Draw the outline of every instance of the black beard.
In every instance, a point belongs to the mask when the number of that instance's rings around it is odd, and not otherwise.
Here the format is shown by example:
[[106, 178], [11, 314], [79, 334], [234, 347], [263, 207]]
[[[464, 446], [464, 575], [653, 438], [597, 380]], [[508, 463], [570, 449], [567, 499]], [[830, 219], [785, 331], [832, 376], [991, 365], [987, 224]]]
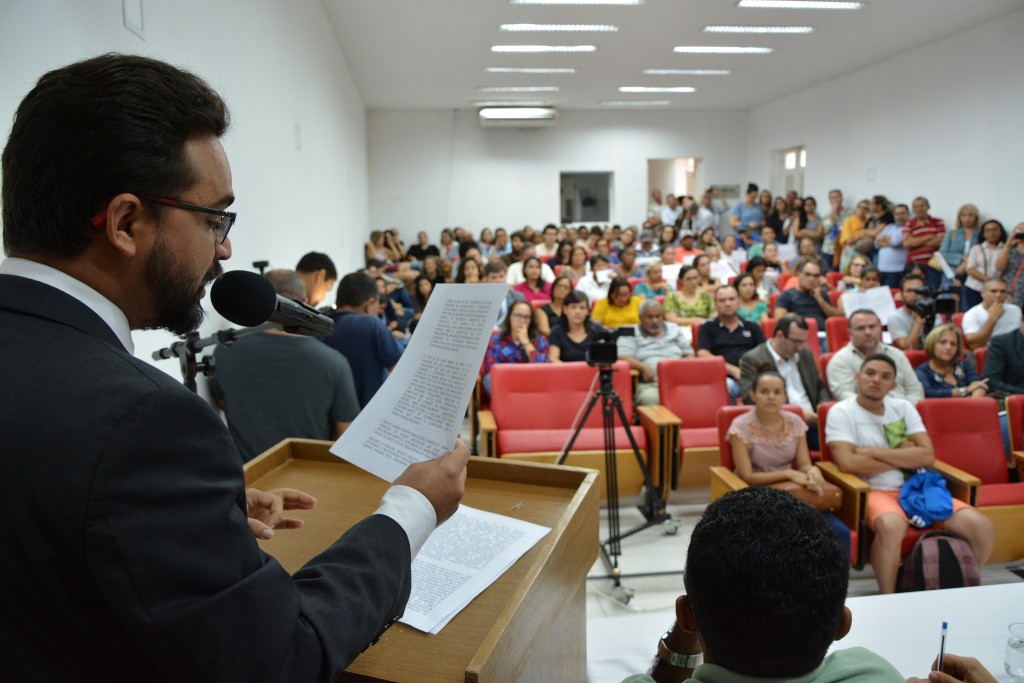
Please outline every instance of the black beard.
[[151, 324], [146, 325], [143, 329], [166, 329], [174, 334], [182, 336], [197, 331], [205, 316], [201, 303], [203, 287], [220, 275], [223, 271], [219, 263], [215, 263], [207, 273], [201, 286], [192, 290], [191, 276], [180, 260], [175, 258], [172, 251], [159, 237], [154, 251], [145, 268], [145, 282], [156, 308], [155, 317]]

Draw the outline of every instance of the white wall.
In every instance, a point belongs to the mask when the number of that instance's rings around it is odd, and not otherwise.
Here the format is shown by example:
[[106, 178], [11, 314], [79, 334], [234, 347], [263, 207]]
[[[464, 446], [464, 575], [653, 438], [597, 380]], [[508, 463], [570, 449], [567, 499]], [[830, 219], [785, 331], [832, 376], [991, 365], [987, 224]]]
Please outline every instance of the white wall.
[[559, 220], [559, 172], [613, 172], [612, 221], [624, 224], [641, 223], [647, 212], [648, 158], [697, 157], [705, 160], [704, 177], [707, 183], [738, 182], [736, 178], [745, 178], [747, 113], [726, 111], [707, 112], [562, 112], [555, 127], [539, 129], [481, 129], [474, 111], [425, 111], [369, 110], [367, 118], [371, 197], [371, 220], [375, 227], [399, 226], [407, 237], [424, 228], [435, 240], [442, 226], [462, 225], [478, 233], [482, 226], [516, 228], [528, 223], [536, 227]]
[[751, 177], [768, 177], [771, 152], [787, 147], [806, 144], [808, 159], [804, 186], [806, 194], [814, 194], [827, 207], [827, 193], [833, 186], [842, 188], [848, 204], [877, 192], [907, 203], [920, 193], [929, 198], [934, 213], [951, 225], [960, 204], [973, 201], [984, 215], [998, 218], [1009, 227], [1024, 219], [1019, 192], [1024, 179], [1024, 151], [1024, 9], [840, 78], [750, 111], [748, 172]]
[[[313, 249], [329, 253], [342, 273], [360, 266], [369, 213], [364, 107], [320, 2], [316, 0], [243, 0], [144, 2], [145, 40], [123, 28], [121, 0], [2, 0], [0, 9], [0, 129], [6, 139], [16, 106], [38, 77], [52, 68], [109, 51], [148, 55], [188, 68], [209, 81], [227, 101], [234, 121], [224, 143], [232, 166], [238, 221], [232, 232], [233, 256], [224, 269], [250, 269], [254, 260], [269, 260], [274, 267], [293, 267], [302, 254]], [[150, 352], [174, 340], [164, 332], [135, 333], [138, 357], [148, 358]], [[179, 371], [170, 360], [155, 364], [176, 377]], [[218, 317], [204, 325], [204, 332], [224, 326]], [[296, 126], [300, 126], [301, 149], [296, 149]]]

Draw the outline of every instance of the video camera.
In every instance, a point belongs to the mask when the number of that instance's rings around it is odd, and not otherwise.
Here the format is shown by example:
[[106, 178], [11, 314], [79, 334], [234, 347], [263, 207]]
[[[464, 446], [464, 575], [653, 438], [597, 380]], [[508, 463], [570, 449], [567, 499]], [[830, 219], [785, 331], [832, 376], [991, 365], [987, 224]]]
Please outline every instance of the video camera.
[[597, 333], [586, 354], [586, 362], [593, 367], [611, 367], [618, 360], [617, 341], [618, 336], [635, 336], [635, 330], [631, 327], [623, 327], [611, 330], [605, 329]]
[[912, 289], [919, 297], [913, 302], [907, 304], [908, 308], [926, 320], [933, 317], [937, 314], [948, 316], [957, 312], [957, 300], [954, 296], [954, 290], [950, 288], [945, 288], [933, 291], [926, 286], [919, 286]]

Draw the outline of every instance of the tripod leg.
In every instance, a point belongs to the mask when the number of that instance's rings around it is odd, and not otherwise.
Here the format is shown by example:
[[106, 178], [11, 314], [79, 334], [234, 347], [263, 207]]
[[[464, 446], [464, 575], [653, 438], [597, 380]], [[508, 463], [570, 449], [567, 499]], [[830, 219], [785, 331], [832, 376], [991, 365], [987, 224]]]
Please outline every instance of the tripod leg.
[[646, 504], [642, 511], [648, 520], [658, 516], [663, 516], [665, 512], [665, 504], [660, 495], [659, 491], [654, 485], [647, 464], [641, 455], [639, 446], [630, 428], [622, 403], [617, 394], [613, 394], [610, 399], [624, 427], [627, 437], [644, 479], [646, 491]]
[[591, 398], [581, 418], [564, 450], [555, 463], [561, 466], [565, 461], [589, 416], [594, 407], [600, 399], [601, 394], [597, 391]]

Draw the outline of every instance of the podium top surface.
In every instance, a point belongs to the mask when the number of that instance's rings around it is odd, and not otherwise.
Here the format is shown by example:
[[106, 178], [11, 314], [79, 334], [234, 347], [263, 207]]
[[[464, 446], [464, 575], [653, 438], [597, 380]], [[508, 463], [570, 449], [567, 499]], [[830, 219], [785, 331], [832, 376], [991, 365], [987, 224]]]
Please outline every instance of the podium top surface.
[[[464, 609], [437, 635], [426, 634], [403, 624], [394, 624], [374, 647], [363, 653], [349, 668], [341, 680], [364, 681], [458, 681], [513, 680], [517, 657], [528, 657], [533, 644], [559, 616], [559, 610], [576, 594], [596, 556], [598, 547], [596, 471], [583, 469], [475, 458], [470, 460], [463, 504], [549, 527], [552, 531]], [[260, 541], [261, 547], [292, 573], [342, 535], [351, 526], [375, 511], [389, 484], [327, 452], [331, 442], [288, 439], [245, 465], [246, 485], [265, 490], [284, 487], [302, 490], [317, 498], [316, 509], [289, 511], [290, 515], [305, 520], [303, 529], [278, 531], [270, 541]]]

